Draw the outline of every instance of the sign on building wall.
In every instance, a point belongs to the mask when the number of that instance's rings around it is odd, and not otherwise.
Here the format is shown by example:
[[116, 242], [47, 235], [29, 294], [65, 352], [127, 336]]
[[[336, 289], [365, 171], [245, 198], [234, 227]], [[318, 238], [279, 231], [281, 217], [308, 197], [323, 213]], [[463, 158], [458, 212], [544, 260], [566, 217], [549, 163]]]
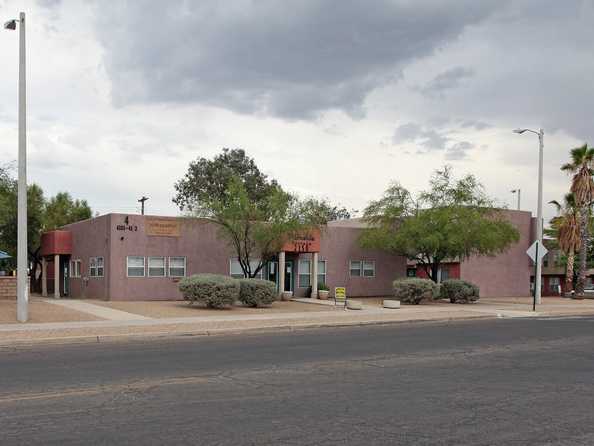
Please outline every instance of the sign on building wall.
[[311, 253], [320, 251], [320, 231], [317, 229], [308, 231], [300, 235], [294, 239], [289, 241], [283, 246], [282, 251], [300, 253]]
[[172, 219], [156, 218], [146, 218], [145, 223], [145, 231], [148, 236], [180, 237], [180, 221]]

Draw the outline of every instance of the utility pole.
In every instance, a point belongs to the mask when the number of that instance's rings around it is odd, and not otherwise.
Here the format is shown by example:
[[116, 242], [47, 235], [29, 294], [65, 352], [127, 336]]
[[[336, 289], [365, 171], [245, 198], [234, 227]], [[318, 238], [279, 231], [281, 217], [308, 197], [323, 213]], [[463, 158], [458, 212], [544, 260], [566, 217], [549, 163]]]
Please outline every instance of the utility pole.
[[145, 211], [145, 202], [150, 198], [143, 196], [142, 197], [142, 198], [137, 201], [141, 203], [141, 215], [144, 215]]
[[28, 263], [27, 240], [27, 201], [26, 136], [26, 81], [25, 28], [25, 13], [21, 12], [19, 18], [10, 20], [3, 25], [6, 30], [15, 30], [18, 22], [19, 26], [19, 86], [18, 103], [19, 107], [18, 134], [18, 167], [17, 230], [17, 321], [22, 322], [28, 321]]

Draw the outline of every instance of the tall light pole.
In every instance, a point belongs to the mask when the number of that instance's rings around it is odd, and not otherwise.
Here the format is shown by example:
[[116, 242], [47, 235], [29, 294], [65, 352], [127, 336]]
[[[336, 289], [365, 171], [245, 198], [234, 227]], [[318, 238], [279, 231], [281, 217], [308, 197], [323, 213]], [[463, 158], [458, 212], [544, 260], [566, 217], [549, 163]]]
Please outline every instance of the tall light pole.
[[[539, 139], [539, 156], [538, 179], [538, 191], [537, 214], [537, 252], [542, 245], [543, 231], [542, 206], [543, 182], [543, 159], [544, 137], [544, 131], [542, 128], [537, 131], [529, 129], [518, 129], [514, 130], [515, 133], [522, 134], [526, 132], [530, 132], [536, 134]], [[535, 277], [535, 302], [539, 305], [541, 302], [541, 286], [542, 264], [542, 258], [537, 255]]]
[[14, 19], [5, 23], [4, 28], [10, 30], [15, 30], [18, 22], [19, 26], [19, 112], [18, 135], [19, 148], [18, 155], [18, 206], [17, 229], [18, 233], [17, 242], [17, 321], [22, 322], [28, 321], [28, 264], [27, 241], [27, 190], [26, 167], [26, 66], [25, 43], [25, 13], [21, 12], [18, 20]]
[[516, 194], [517, 192], [517, 210], [520, 210], [521, 208], [521, 189], [518, 188], [518, 189], [511, 190], [511, 193]]

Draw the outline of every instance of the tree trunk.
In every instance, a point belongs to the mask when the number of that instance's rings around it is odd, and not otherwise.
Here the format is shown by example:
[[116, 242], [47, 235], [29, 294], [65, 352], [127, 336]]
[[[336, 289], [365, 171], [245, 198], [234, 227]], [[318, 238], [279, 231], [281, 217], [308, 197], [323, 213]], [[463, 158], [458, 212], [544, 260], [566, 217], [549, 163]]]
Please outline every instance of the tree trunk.
[[588, 231], [588, 208], [582, 208], [580, 214], [580, 231], [581, 245], [579, 254], [580, 256], [580, 262], [576, 287], [576, 295], [583, 297], [586, 278], [587, 264]]
[[436, 283], [438, 283], [438, 275], [440, 264], [441, 263], [437, 262], [434, 261], [431, 266], [431, 280]]
[[573, 289], [574, 267], [575, 255], [573, 247], [568, 253], [567, 258], [566, 272], [565, 283], [565, 292], [570, 293]]

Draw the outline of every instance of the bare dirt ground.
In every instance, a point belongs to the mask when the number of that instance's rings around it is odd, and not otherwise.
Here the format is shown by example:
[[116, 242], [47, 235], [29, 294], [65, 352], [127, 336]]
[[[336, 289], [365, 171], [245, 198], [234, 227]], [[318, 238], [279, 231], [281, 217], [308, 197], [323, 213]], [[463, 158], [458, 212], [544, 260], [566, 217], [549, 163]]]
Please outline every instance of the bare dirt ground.
[[88, 302], [94, 304], [153, 318], [185, 317], [208, 316], [235, 315], [256, 314], [270, 314], [304, 312], [314, 312], [333, 311], [333, 308], [319, 305], [296, 303], [298, 302], [274, 302], [271, 307], [259, 308], [255, 308], [236, 306], [225, 309], [211, 309], [195, 304], [191, 306], [186, 301], [112, 301], [88, 300]]
[[[92, 315], [44, 302], [32, 296], [29, 303], [29, 322], [33, 323], [50, 322], [88, 321], [102, 320]], [[16, 320], [16, 300], [0, 300], [0, 324], [13, 323], [18, 323]]]

